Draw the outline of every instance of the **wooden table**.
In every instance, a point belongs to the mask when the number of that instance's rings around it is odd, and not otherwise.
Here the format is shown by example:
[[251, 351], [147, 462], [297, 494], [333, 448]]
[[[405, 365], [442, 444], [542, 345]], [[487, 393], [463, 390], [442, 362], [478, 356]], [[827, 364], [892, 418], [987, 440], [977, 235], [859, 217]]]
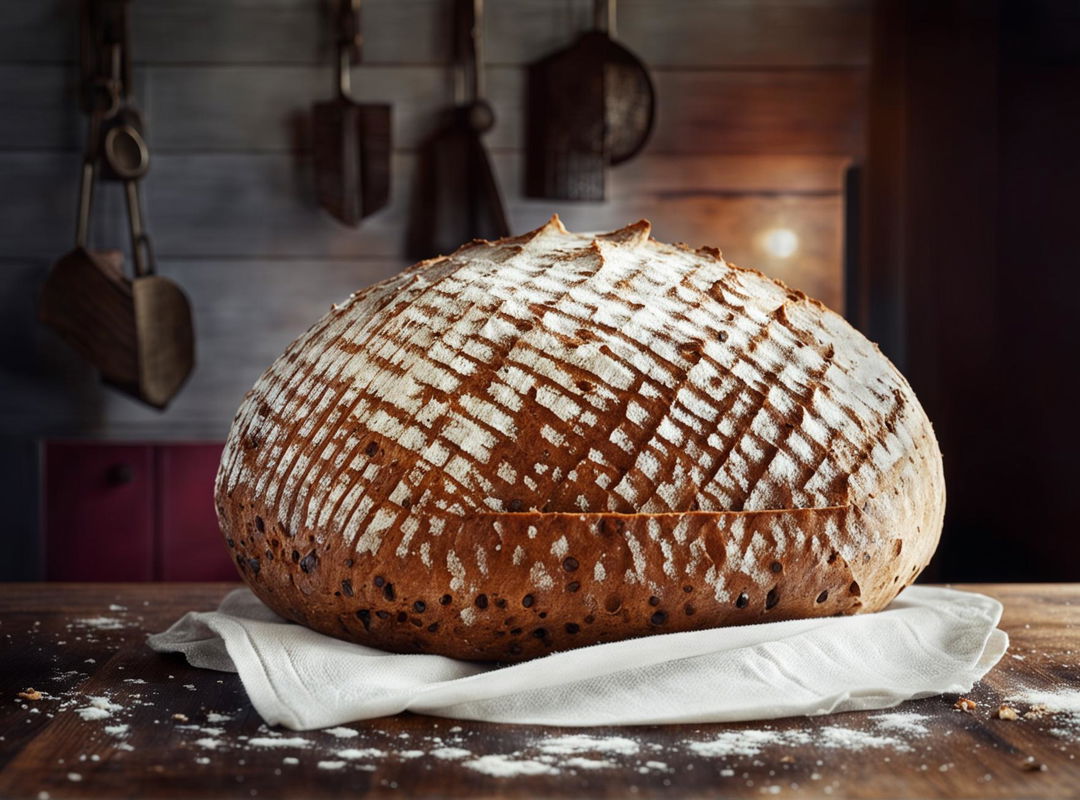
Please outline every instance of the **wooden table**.
[[[1017, 702], [1020, 720], [997, 719], [998, 704], [1021, 689], [1080, 690], [1080, 585], [986, 585], [966, 587], [998, 597], [1006, 606], [1002, 626], [1013, 639], [1008, 655], [968, 696], [978, 704], [973, 714], [954, 710], [955, 696], [912, 701], [895, 710], [915, 716], [875, 718], [878, 712], [792, 719], [766, 724], [666, 726], [584, 730], [474, 723], [409, 715], [352, 724], [349, 731], [293, 733], [266, 729], [247, 700], [237, 675], [190, 668], [181, 657], [157, 655], [144, 646], [145, 634], [165, 628], [186, 610], [213, 608], [231, 584], [0, 584], [0, 798], [228, 796], [232, 797], [355, 796], [634, 796], [1075, 797], [1080, 791], [1080, 714], [1040, 713], [1023, 716], [1030, 706]], [[476, 769], [480, 756], [514, 754], [478, 763], [538, 774], [492, 775]], [[17, 696], [31, 686], [43, 693], [39, 700]]]

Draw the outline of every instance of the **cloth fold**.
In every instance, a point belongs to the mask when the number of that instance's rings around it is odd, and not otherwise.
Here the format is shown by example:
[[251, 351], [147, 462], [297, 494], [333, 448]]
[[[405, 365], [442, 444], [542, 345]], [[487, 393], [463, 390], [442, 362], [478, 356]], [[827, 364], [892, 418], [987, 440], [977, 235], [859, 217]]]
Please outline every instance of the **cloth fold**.
[[887, 609], [874, 614], [789, 621], [651, 636], [561, 652], [528, 662], [506, 666], [461, 661], [435, 655], [396, 654], [334, 639], [279, 618], [246, 589], [233, 590], [213, 612], [189, 612], [166, 631], [149, 637], [149, 646], [158, 652], [182, 652], [193, 666], [238, 673], [253, 705], [266, 722], [298, 730], [316, 729], [407, 711], [445, 717], [500, 722], [577, 726], [746, 721], [891, 707], [907, 699], [967, 691], [998, 662], [1008, 647], [1008, 635], [996, 628], [1003, 606], [985, 595], [935, 587], [915, 586], [907, 588]]

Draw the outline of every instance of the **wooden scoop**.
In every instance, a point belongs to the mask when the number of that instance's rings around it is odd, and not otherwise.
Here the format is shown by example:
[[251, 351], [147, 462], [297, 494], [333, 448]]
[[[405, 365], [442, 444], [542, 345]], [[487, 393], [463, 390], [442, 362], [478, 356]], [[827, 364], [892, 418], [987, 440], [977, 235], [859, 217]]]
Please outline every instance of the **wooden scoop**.
[[338, 39], [336, 77], [337, 96], [333, 100], [315, 103], [312, 114], [313, 154], [317, 193], [320, 205], [343, 223], [353, 226], [385, 205], [390, 197], [391, 111], [388, 104], [358, 104], [350, 96], [350, 67], [354, 58], [359, 59], [361, 44], [359, 16], [360, 0], [340, 0], [338, 20]]
[[527, 196], [569, 200], [604, 201], [606, 167], [629, 160], [641, 150], [650, 135], [655, 114], [655, 90], [644, 63], [614, 39], [615, 0], [596, 0], [594, 7], [594, 29], [581, 35], [574, 44], [531, 65], [528, 71], [525, 192]]
[[407, 242], [410, 256], [422, 258], [450, 252], [473, 238], [496, 239], [510, 235], [501, 194], [481, 136], [495, 125], [494, 110], [484, 98], [484, 75], [482, 26], [483, 0], [455, 0], [455, 106], [445, 112], [442, 126], [421, 146], [416, 203]]

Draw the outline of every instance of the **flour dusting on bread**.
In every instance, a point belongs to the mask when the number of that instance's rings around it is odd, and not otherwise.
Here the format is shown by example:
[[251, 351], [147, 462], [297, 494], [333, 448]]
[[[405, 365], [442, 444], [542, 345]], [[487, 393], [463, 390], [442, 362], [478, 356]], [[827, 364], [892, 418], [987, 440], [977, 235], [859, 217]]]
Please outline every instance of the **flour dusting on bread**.
[[[872, 344], [826, 307], [758, 273], [727, 264], [714, 249], [697, 250], [653, 241], [647, 221], [604, 235], [570, 234], [555, 217], [538, 231], [496, 242], [477, 241], [354, 294], [292, 344], [245, 397], [229, 438], [218, 478], [218, 512], [244, 577], [274, 610], [326, 632], [395, 649], [517, 660], [564, 647], [650, 632], [880, 608], [919, 573], [936, 546], [945, 499], [940, 457], [929, 423], [906, 381]], [[617, 598], [603, 584], [612, 573], [627, 585]], [[350, 580], [354, 594], [340, 593], [342, 580]]]

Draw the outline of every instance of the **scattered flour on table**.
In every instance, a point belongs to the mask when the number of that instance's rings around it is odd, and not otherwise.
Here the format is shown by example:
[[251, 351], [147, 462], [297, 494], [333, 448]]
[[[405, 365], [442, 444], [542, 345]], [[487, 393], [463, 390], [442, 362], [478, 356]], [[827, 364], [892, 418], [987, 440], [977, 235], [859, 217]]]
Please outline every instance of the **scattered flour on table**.
[[536, 760], [515, 758], [514, 754], [488, 754], [462, 763], [465, 767], [495, 777], [511, 777], [531, 775], [557, 775], [560, 771], [551, 765]]
[[1045, 707], [1045, 713], [1053, 715], [1054, 727], [1049, 730], [1054, 735], [1074, 741], [1080, 741], [1080, 689], [1064, 688], [1053, 691], [1028, 689], [1011, 694], [1008, 699], [1010, 704], [1025, 704]]
[[811, 739], [808, 734], [798, 731], [781, 732], [769, 730], [752, 730], [723, 731], [708, 740], [684, 742], [685, 746], [697, 755], [709, 757], [750, 756], [759, 754], [766, 747], [780, 745], [799, 745], [808, 743]]
[[330, 770], [335, 770], [342, 769], [345, 765], [346, 761], [333, 761], [326, 760], [322, 761], [318, 761], [317, 766], [319, 769]]
[[84, 707], [75, 709], [76, 713], [85, 721], [94, 721], [106, 719], [112, 716], [113, 713], [123, 710], [123, 706], [113, 702], [108, 697], [102, 696], [88, 696], [88, 705]]
[[216, 712], [208, 712], [206, 716], [207, 722], [212, 723], [217, 723], [229, 721], [233, 719], [232, 715], [218, 713]]
[[[891, 748], [899, 752], [908, 752], [913, 749], [910, 743], [897, 735], [877, 733], [834, 725], [824, 727], [813, 733], [796, 730], [779, 731], [768, 729], [756, 729], [725, 731], [703, 741], [684, 741], [685, 746], [697, 755], [718, 758], [738, 756], [756, 756], [768, 747], [794, 747], [812, 744], [818, 747], [856, 751], [872, 748]], [[927, 735], [930, 731], [920, 720], [925, 718], [917, 714], [893, 713], [870, 718], [877, 728], [914, 738]]]
[[114, 617], [100, 616], [95, 617], [83, 618], [74, 620], [73, 624], [78, 627], [91, 628], [99, 630], [118, 630], [127, 627], [127, 623], [120, 619]]
[[911, 712], [888, 712], [869, 716], [869, 721], [879, 728], [885, 730], [917, 737], [929, 734], [929, 729], [926, 724], [928, 719], [927, 715]]
[[115, 725], [109, 725], [104, 728], [106, 734], [116, 736], [126, 736], [129, 732], [129, 724], [117, 724]]
[[821, 729], [817, 737], [810, 738], [817, 745], [822, 747], [842, 749], [850, 751], [857, 751], [870, 748], [891, 748], [901, 752], [912, 751], [911, 745], [902, 740], [893, 736], [871, 734], [866, 732], [838, 726], [828, 726]]
[[543, 753], [558, 755], [567, 755], [593, 751], [608, 753], [616, 753], [630, 755], [637, 753], [639, 749], [638, 743], [628, 738], [616, 736], [606, 737], [600, 737], [585, 735], [567, 735], [543, 740], [538, 747]]

